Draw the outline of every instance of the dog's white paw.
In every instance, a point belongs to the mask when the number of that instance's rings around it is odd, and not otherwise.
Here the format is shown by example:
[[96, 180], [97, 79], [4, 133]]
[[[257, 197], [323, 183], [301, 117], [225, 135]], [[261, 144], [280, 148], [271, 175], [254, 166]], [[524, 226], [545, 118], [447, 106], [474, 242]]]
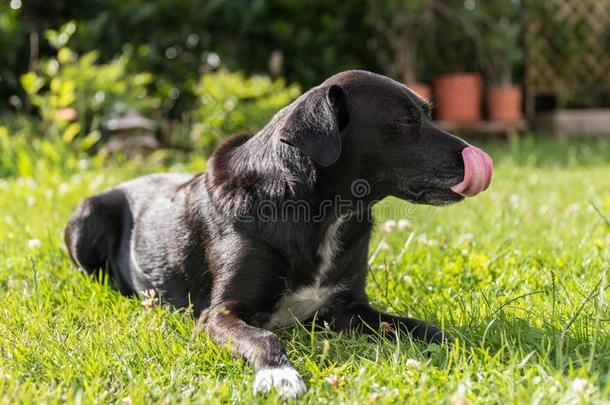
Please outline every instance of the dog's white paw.
[[306, 387], [300, 375], [294, 368], [287, 366], [288, 367], [259, 369], [255, 374], [254, 389], [255, 394], [261, 394], [268, 393], [272, 388], [276, 389], [279, 395], [283, 398], [294, 398], [302, 394], [306, 391]]

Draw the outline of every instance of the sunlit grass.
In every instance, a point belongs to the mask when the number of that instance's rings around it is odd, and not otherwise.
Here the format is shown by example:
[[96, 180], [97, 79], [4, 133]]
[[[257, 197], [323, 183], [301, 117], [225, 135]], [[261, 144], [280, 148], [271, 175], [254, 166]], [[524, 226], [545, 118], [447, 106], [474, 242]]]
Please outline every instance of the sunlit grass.
[[[497, 164], [492, 189], [478, 197], [446, 208], [414, 207], [391, 199], [379, 208], [379, 221], [373, 243], [368, 291], [376, 307], [443, 325], [456, 340], [454, 348], [427, 346], [409, 340], [385, 341], [296, 327], [278, 332], [295, 366], [303, 374], [309, 388], [303, 402], [374, 403], [463, 403], [604, 402], [610, 397], [610, 224], [610, 148], [607, 143], [575, 142], [561, 144], [528, 140], [513, 144], [498, 143], [487, 145]], [[77, 402], [219, 402], [267, 403], [268, 399], [252, 396], [252, 373], [247, 365], [214, 346], [204, 334], [192, 335], [194, 322], [188, 313], [159, 308], [146, 309], [138, 300], [122, 297], [115, 291], [80, 274], [68, 260], [61, 237], [66, 219], [81, 198], [133, 176], [167, 168], [154, 163], [97, 164], [82, 161], [78, 172], [49, 171], [28, 177], [0, 179], [0, 398], [7, 403], [27, 401], [54, 403]], [[204, 167], [199, 158], [172, 168], [197, 171]], [[383, 224], [390, 218], [401, 222]]]

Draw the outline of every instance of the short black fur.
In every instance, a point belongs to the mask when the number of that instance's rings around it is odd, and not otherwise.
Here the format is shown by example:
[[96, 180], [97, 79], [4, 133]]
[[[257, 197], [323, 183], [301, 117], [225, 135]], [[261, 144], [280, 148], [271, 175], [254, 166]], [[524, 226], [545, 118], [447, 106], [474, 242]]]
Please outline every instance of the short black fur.
[[[221, 345], [231, 342], [231, 350], [249, 361], [258, 371], [291, 367], [278, 338], [269, 331], [282, 316], [280, 310], [303, 310], [292, 298], [317, 290], [324, 299], [312, 298], [312, 310], [302, 322], [316, 317], [337, 330], [379, 331], [383, 326], [392, 333], [403, 331], [421, 340], [441, 343], [446, 339], [440, 330], [421, 321], [381, 313], [370, 306], [365, 291], [368, 249], [372, 225], [371, 206], [390, 194], [412, 202], [440, 205], [459, 201], [463, 198], [448, 189], [463, 179], [464, 169], [460, 153], [469, 144], [433, 126], [425, 112], [427, 105], [404, 86], [388, 78], [363, 71], [349, 71], [334, 76], [277, 113], [265, 128], [254, 135], [241, 135], [226, 142], [212, 155], [207, 172], [198, 175], [158, 174], [133, 180], [82, 201], [66, 228], [66, 244], [74, 262], [89, 273], [106, 270], [123, 294], [139, 294], [153, 289], [163, 302], [179, 307], [190, 306], [211, 338]], [[298, 381], [287, 379], [276, 384], [288, 396], [300, 390]], [[353, 190], [356, 181], [369, 187], [362, 192]], [[260, 381], [258, 390], [265, 390], [263, 373]]]

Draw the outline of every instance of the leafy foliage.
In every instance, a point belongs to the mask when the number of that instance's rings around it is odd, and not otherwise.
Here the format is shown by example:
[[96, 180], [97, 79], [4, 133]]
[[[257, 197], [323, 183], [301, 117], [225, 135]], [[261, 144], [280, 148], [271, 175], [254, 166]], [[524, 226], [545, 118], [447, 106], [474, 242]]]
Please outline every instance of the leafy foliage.
[[[26, 73], [29, 48], [28, 36], [32, 31], [41, 34], [48, 29], [54, 29], [70, 20], [75, 21], [79, 28], [71, 40], [71, 48], [78, 53], [85, 53], [95, 49], [102, 63], [107, 63], [126, 51], [130, 51], [129, 70], [151, 72], [157, 79], [149, 88], [165, 100], [164, 107], [173, 118], [193, 108], [194, 97], [193, 92], [200, 75], [216, 69], [220, 65], [227, 69], [244, 71], [247, 75], [269, 73], [269, 62], [273, 51], [282, 55], [282, 62], [277, 74], [284, 76], [291, 82], [298, 82], [307, 87], [317, 84], [320, 80], [338, 71], [360, 66], [379, 71], [369, 25], [365, 23], [365, 8], [359, 0], [332, 2], [317, 0], [302, 2], [275, 0], [243, 1], [223, 0], [134, 0], [127, 2], [123, 0], [56, 0], [51, 3], [39, 0], [24, 1], [20, 10], [11, 10], [7, 4], [0, 5], [0, 15], [11, 15], [10, 30], [6, 30], [6, 48], [0, 48], [0, 59], [13, 43], [19, 46], [20, 60], [7, 60], [13, 72]], [[40, 49], [41, 57], [50, 56], [54, 50], [41, 44]], [[6, 93], [18, 92], [14, 82]]]
[[415, 83], [426, 71], [421, 59], [427, 53], [419, 47], [423, 44], [427, 44], [430, 33], [429, 27], [435, 18], [434, 7], [434, 2], [423, 0], [413, 0], [408, 2], [399, 0], [368, 0], [367, 5], [367, 21], [374, 27], [381, 46], [378, 47], [377, 54], [382, 63], [385, 72], [395, 79], [408, 83]]
[[80, 56], [65, 45], [77, 28], [73, 22], [68, 22], [58, 31], [50, 30], [46, 32], [46, 36], [57, 51], [53, 57], [43, 60], [37, 72], [28, 72], [21, 77], [21, 82], [26, 93], [31, 99], [33, 105], [38, 108], [41, 119], [41, 127], [39, 131], [47, 137], [59, 137], [70, 144], [77, 136], [85, 139], [79, 139], [79, 146], [89, 150], [102, 137], [103, 125], [107, 119], [123, 114], [129, 109], [139, 110], [145, 114], [160, 106], [160, 100], [147, 92], [147, 86], [152, 80], [152, 75], [145, 73], [131, 74], [127, 72], [128, 55], [122, 55], [108, 63], [98, 64], [98, 53], [93, 51]]
[[22, 22], [18, 11], [12, 10], [9, 6], [9, 2], [0, 2], [0, 110], [10, 106], [14, 108], [22, 108], [22, 100], [14, 94], [20, 94], [20, 75], [28, 70], [28, 64], [29, 44], [28, 37], [30, 26]]
[[232, 73], [221, 70], [219, 73], [203, 75], [195, 89], [199, 107], [196, 111], [195, 116], [198, 122], [194, 127], [193, 136], [193, 143], [197, 149], [211, 153], [220, 141], [228, 136], [239, 133], [258, 132], [278, 110], [289, 103], [299, 95], [300, 90], [298, 85], [287, 85], [283, 79], [274, 79], [264, 76], [255, 76], [247, 78], [241, 73]]
[[[45, 173], [56, 172], [67, 173], [80, 171], [79, 162], [84, 162], [88, 156], [84, 153], [82, 147], [76, 147], [65, 142], [59, 137], [35, 137], [31, 135], [36, 129], [34, 124], [29, 122], [28, 118], [21, 116], [10, 116], [0, 121], [11, 120], [11, 125], [0, 125], [0, 178], [43, 176]], [[105, 160], [101, 154], [89, 160], [98, 167]]]
[[479, 65], [492, 85], [508, 85], [513, 83], [515, 75], [523, 67], [524, 53], [522, 41], [523, 29], [523, 10], [518, 2], [507, 1], [505, 2], [491, 2], [485, 7], [477, 7], [465, 14], [467, 23], [471, 25], [474, 33], [473, 38], [477, 46]]

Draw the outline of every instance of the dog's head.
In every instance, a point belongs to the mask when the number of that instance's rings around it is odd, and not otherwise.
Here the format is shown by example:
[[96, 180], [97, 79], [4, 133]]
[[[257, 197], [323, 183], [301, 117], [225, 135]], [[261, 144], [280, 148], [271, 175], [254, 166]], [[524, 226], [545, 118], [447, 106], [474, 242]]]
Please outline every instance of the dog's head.
[[490, 157], [481, 150], [434, 126], [430, 117], [430, 106], [405, 86], [389, 78], [364, 71], [349, 71], [335, 75], [322, 84], [305, 93], [288, 108], [280, 124], [279, 136], [281, 141], [299, 149], [319, 167], [320, 171], [348, 184], [358, 179], [366, 180], [371, 186], [371, 193], [376, 199], [391, 195], [413, 202], [438, 205], [460, 201], [466, 196], [474, 196], [488, 187], [492, 176], [492, 162]]

